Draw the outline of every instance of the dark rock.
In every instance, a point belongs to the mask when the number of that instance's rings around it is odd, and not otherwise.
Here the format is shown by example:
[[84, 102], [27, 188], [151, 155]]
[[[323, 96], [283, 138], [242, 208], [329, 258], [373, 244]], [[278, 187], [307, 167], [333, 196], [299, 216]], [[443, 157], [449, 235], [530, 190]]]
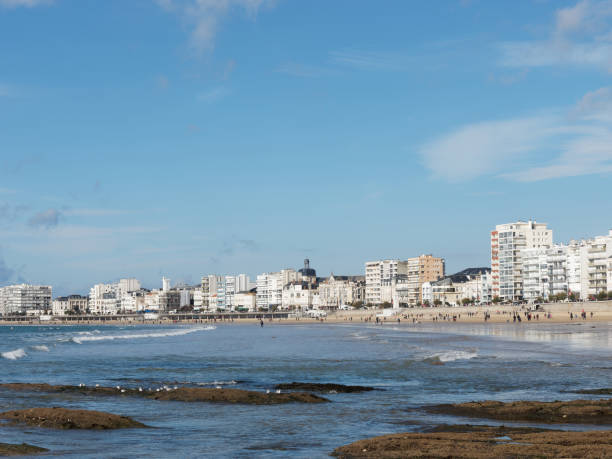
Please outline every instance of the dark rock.
[[612, 424], [612, 400], [582, 400], [549, 402], [529, 401], [520, 401], [507, 403], [495, 401], [471, 402], [466, 403], [437, 405], [425, 408], [430, 412], [477, 418], [484, 418], [509, 421], [524, 421], [544, 423], [600, 424]]
[[437, 431], [426, 433], [403, 433], [381, 436], [359, 441], [340, 447], [333, 451], [332, 455], [342, 458], [380, 458], [384, 459], [409, 458], [473, 458], [480, 459], [496, 457], [513, 458], [596, 458], [609, 457], [612, 453], [612, 431], [570, 432], [524, 428], [476, 426], [439, 426]]
[[66, 409], [64, 408], [54, 407], [52, 408], [35, 408], [20, 410], [9, 411], [0, 413], [0, 419], [4, 419], [12, 423], [39, 427], [59, 429], [88, 429], [101, 430], [127, 428], [143, 428], [147, 426], [130, 418], [109, 413], [96, 411]]
[[284, 383], [276, 385], [274, 389], [283, 390], [297, 390], [317, 392], [326, 392], [328, 393], [334, 391], [338, 393], [353, 393], [377, 390], [376, 388], [365, 386], [356, 386], [327, 383], [317, 383], [295, 382], [290, 383]]
[[14, 444], [0, 443], [0, 456], [14, 456], [33, 455], [49, 451], [47, 449], [24, 443], [20, 444]]

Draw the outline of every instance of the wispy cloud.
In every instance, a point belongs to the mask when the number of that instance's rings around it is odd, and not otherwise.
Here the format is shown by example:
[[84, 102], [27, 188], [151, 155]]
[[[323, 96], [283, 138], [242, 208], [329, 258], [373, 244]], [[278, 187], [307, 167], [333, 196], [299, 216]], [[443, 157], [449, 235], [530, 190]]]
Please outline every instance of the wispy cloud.
[[461, 127], [426, 144], [420, 150], [424, 165], [431, 170], [435, 177], [449, 181], [463, 181], [482, 176], [496, 176], [518, 181], [532, 181], [609, 172], [612, 171], [612, 128], [609, 121], [612, 117], [612, 89], [602, 88], [584, 96], [575, 106], [565, 110], [512, 119], [475, 123]]
[[62, 214], [66, 216], [89, 217], [103, 217], [119, 215], [124, 215], [128, 213], [124, 210], [114, 209], [84, 208], [77, 208], [73, 209], [69, 208], [62, 211]]
[[25, 7], [30, 8], [42, 5], [49, 5], [55, 2], [52, 0], [0, 0], [0, 7], [8, 8], [12, 8]]
[[554, 23], [547, 37], [539, 40], [500, 43], [502, 65], [512, 67], [539, 67], [564, 65], [569, 66], [582, 66], [602, 68], [612, 73], [612, 0], [581, 0], [573, 6], [557, 10]]
[[28, 220], [28, 224], [33, 227], [49, 229], [57, 226], [59, 222], [62, 217], [62, 212], [57, 209], [51, 208], [44, 211], [39, 212], [34, 215]]
[[217, 87], [198, 93], [196, 97], [199, 101], [207, 103], [212, 103], [224, 98], [232, 93], [228, 88], [222, 87]]
[[0, 83], [0, 98], [5, 97], [12, 97], [16, 94], [15, 93], [14, 89], [10, 86], [6, 84]]
[[191, 45], [197, 53], [213, 50], [216, 36], [222, 20], [236, 11], [240, 11], [253, 21], [256, 17], [258, 12], [261, 8], [274, 6], [276, 0], [155, 0], [160, 7], [169, 12], [179, 15], [191, 28]]
[[156, 78], [156, 85], [158, 89], [163, 90], [167, 89], [169, 86], [169, 80], [167, 76], [163, 75], [158, 75]]
[[408, 64], [407, 57], [401, 54], [385, 52], [361, 51], [357, 50], [344, 50], [340, 51], [333, 51], [329, 53], [330, 59], [333, 63], [365, 69], [398, 69], [404, 67]]
[[26, 210], [27, 212], [28, 207], [24, 205], [14, 205], [7, 203], [0, 203], [0, 222], [11, 222], [17, 219], [23, 215]]
[[308, 78], [315, 78], [332, 75], [338, 73], [336, 70], [320, 66], [314, 66], [291, 62], [287, 62], [277, 67], [276, 72], [287, 74], [293, 76]]

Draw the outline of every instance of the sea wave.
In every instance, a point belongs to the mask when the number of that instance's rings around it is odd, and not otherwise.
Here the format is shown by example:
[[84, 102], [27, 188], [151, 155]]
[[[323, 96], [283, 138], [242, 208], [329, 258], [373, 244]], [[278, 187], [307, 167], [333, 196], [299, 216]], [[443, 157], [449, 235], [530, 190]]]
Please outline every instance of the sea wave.
[[70, 340], [78, 344], [82, 344], [84, 342], [100, 341], [130, 339], [137, 339], [156, 338], [174, 336], [179, 336], [200, 331], [213, 330], [217, 327], [211, 326], [206, 327], [192, 328], [176, 330], [156, 332], [135, 334], [111, 335], [104, 335], [90, 336], [90, 335], [74, 337]]
[[232, 380], [228, 381], [222, 381], [202, 382], [197, 382], [196, 385], [200, 386], [204, 386], [231, 385], [235, 385], [239, 383], [240, 382], [235, 380]]
[[49, 352], [49, 348], [45, 345], [34, 345], [30, 347], [32, 348], [31, 349], [36, 351]]
[[23, 357], [27, 355], [24, 349], [20, 348], [15, 350], [11, 351], [4, 352], [0, 354], [3, 358], [10, 360], [16, 360]]
[[458, 360], [468, 360], [473, 358], [478, 357], [478, 353], [474, 351], [461, 351], [451, 350], [453, 351], [448, 351], [434, 354], [425, 359], [426, 361], [437, 360], [442, 363], [455, 361]]

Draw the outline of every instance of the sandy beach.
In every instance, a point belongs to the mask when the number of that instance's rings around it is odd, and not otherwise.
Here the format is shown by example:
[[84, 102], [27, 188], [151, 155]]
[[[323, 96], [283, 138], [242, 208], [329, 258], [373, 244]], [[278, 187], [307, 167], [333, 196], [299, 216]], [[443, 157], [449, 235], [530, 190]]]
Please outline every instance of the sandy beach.
[[[520, 324], [595, 322], [612, 322], [612, 301], [591, 302], [559, 303], [542, 303], [537, 310], [529, 305], [510, 305], [472, 306], [448, 307], [420, 307], [396, 309], [356, 309], [348, 311], [328, 311], [327, 316], [320, 318], [305, 317], [291, 312], [287, 318], [264, 318], [264, 324], [343, 323], [349, 322], [353, 324], [362, 323], [368, 324], [375, 323], [378, 317], [379, 324], [393, 323], [412, 324], [432, 322], [461, 323], [515, 323], [514, 316], [521, 316]], [[70, 320], [54, 319], [42, 321], [37, 318], [26, 318], [19, 322], [0, 320], [0, 325], [112, 325], [173, 324], [260, 323], [260, 318], [243, 318], [227, 313], [207, 314], [216, 318], [193, 318], [198, 315], [187, 313], [187, 317], [163, 316], [156, 320], [144, 320], [141, 315], [126, 316], [118, 319], [106, 316], [99, 316], [92, 320]]]

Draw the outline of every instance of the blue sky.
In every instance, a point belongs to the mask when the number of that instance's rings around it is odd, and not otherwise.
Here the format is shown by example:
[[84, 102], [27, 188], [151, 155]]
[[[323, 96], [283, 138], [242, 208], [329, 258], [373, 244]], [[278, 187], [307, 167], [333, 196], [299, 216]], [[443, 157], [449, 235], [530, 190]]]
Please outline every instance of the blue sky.
[[447, 272], [489, 264], [489, 231], [498, 223], [531, 218], [550, 223], [558, 242], [605, 233], [612, 225], [612, 1], [512, 1], [456, 0], [429, 2], [339, 0], [335, 1], [259, 0], [0, 0], [0, 285], [21, 281], [52, 284], [57, 294], [86, 291], [92, 284], [132, 276], [155, 288], [164, 274], [174, 281], [196, 282], [205, 273], [256, 273], [300, 266], [306, 256], [321, 275], [362, 273], [365, 260], [409, 257], [428, 252], [447, 259]]

